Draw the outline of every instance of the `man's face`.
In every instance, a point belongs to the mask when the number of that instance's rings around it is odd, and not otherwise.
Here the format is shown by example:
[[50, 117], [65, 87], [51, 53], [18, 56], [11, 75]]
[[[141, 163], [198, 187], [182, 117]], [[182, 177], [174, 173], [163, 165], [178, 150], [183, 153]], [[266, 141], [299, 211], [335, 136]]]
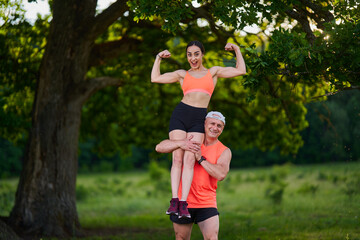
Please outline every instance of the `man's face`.
[[220, 120], [209, 117], [205, 119], [205, 132], [206, 136], [207, 136], [215, 138], [219, 137], [219, 136], [222, 132], [224, 128], [224, 123]]

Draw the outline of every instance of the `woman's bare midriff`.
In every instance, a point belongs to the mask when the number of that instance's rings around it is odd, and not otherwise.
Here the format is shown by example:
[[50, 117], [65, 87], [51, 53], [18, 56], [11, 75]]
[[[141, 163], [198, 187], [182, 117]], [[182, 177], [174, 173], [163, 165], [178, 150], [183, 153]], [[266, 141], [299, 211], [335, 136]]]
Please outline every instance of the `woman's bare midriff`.
[[194, 107], [203, 108], [207, 108], [211, 98], [211, 96], [206, 93], [200, 92], [192, 92], [187, 94], [183, 97], [182, 102], [186, 104]]

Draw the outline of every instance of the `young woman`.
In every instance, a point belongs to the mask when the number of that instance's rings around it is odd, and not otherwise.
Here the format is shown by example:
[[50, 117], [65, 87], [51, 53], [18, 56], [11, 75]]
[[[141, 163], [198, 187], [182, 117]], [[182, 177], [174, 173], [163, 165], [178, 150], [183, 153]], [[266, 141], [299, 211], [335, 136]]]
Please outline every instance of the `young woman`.
[[[171, 54], [167, 49], [157, 54], [151, 73], [151, 82], [156, 83], [170, 83], [179, 82], [183, 91], [184, 96], [181, 101], [175, 108], [170, 119], [169, 132], [169, 136], [170, 140], [182, 140], [192, 135], [192, 141], [202, 143], [204, 138], [204, 122], [209, 102], [217, 82], [218, 78], [232, 78], [246, 73], [246, 66], [239, 47], [231, 43], [226, 43], [225, 50], [235, 52], [237, 61], [235, 67], [226, 67], [214, 66], [208, 69], [203, 66], [203, 58], [205, 50], [202, 44], [198, 41], [191, 41], [187, 46], [186, 51], [187, 59], [191, 68], [187, 71], [182, 69], [162, 74], [160, 72], [160, 67], [161, 59], [171, 57]], [[187, 209], [187, 205], [186, 201], [190, 188], [193, 176], [193, 168], [195, 161], [194, 153], [178, 149], [173, 152], [173, 160], [171, 170], [171, 177], [172, 197], [167, 214], [176, 214], [180, 218], [185, 217], [189, 218], [191, 217]], [[182, 193], [181, 200], [178, 199], [178, 194], [180, 179], [182, 180]]]

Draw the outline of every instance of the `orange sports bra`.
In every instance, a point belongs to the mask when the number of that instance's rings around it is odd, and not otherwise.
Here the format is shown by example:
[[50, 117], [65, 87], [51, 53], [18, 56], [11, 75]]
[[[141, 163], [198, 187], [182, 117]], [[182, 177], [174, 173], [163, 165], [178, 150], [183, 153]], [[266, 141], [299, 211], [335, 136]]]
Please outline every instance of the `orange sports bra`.
[[188, 93], [193, 92], [203, 92], [208, 94], [211, 96], [214, 90], [214, 83], [209, 69], [207, 73], [207, 74], [201, 78], [197, 78], [192, 76], [186, 70], [186, 74], [184, 78], [182, 88], [184, 96]]

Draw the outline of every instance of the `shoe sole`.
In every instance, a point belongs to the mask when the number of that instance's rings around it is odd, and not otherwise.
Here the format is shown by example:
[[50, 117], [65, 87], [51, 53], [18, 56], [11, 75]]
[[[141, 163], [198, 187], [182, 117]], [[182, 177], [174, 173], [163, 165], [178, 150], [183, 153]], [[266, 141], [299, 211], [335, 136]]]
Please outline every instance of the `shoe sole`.
[[178, 215], [178, 212], [166, 212], [167, 215]]
[[182, 215], [178, 216], [179, 220], [181, 218], [191, 218], [191, 215]]

